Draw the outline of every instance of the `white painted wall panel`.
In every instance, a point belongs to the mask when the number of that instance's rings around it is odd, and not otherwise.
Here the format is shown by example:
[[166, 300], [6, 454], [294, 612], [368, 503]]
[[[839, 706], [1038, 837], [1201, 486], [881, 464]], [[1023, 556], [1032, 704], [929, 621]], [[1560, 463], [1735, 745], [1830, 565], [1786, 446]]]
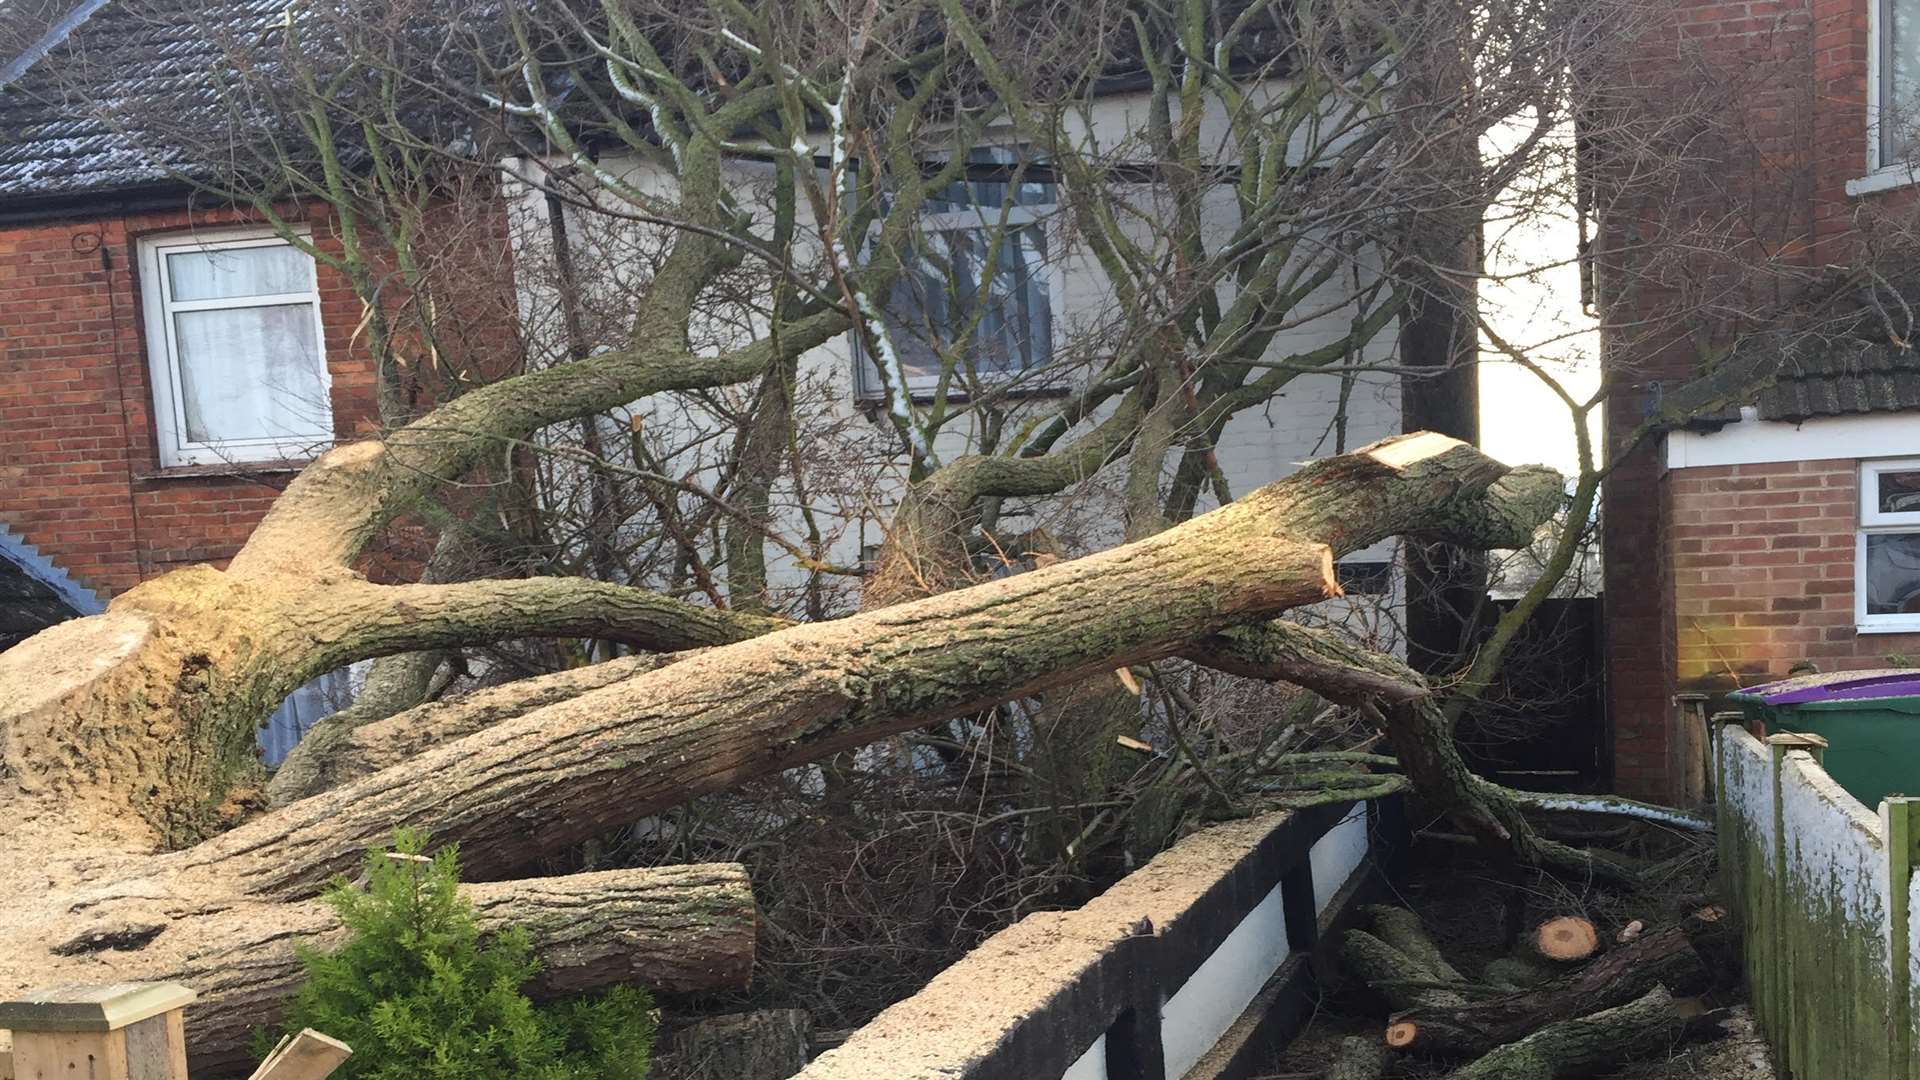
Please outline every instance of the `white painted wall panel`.
[[1206, 1054], [1243, 1012], [1289, 954], [1281, 887], [1275, 887], [1165, 1003], [1162, 1015], [1163, 1043], [1167, 1073], [1170, 1077], [1182, 1077]]
[[1095, 1042], [1092, 1047], [1063, 1074], [1062, 1080], [1108, 1080], [1107, 1057], [1107, 1037], [1103, 1034]]
[[1365, 804], [1358, 805], [1337, 825], [1321, 837], [1310, 850], [1310, 857], [1315, 897], [1314, 907], [1316, 912], [1324, 912], [1338, 892], [1365, 859], [1369, 841]]

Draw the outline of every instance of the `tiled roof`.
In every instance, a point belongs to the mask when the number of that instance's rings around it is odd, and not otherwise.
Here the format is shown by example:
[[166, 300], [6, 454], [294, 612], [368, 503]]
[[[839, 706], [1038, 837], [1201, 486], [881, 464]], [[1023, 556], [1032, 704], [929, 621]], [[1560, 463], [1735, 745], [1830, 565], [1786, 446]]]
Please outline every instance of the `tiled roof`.
[[[1800, 422], [1821, 417], [1888, 412], [1920, 411], [1920, 351], [1884, 343], [1845, 340], [1789, 351], [1771, 381], [1745, 402], [1762, 420]], [[1712, 429], [1741, 420], [1742, 408], [1733, 406], [1693, 418], [1687, 426]]]
[[185, 162], [185, 155], [150, 134], [150, 117], [182, 120], [198, 110], [225, 109], [218, 96], [218, 73], [226, 69], [228, 44], [236, 34], [253, 35], [284, 16], [288, 0], [80, 0], [38, 40], [0, 55], [0, 73], [25, 70], [0, 90], [0, 198], [77, 195], [166, 184], [172, 177], [160, 162]]
[[[246, 140], [270, 133], [271, 104], [241, 105], [262, 85], [271, 85], [272, 50], [259, 48], [270, 28], [284, 24], [297, 0], [0, 0], [0, 200], [55, 199], [178, 185], [179, 173], [204, 169], [225, 179], [248, 159]], [[1277, 6], [1244, 25], [1232, 65], [1240, 70], [1284, 70], [1293, 39], [1285, 7]], [[1111, 92], [1133, 86], [1141, 72], [1134, 32], [1117, 23], [1100, 89]], [[46, 10], [31, 32], [6, 34], [9, 6], [31, 5]], [[706, 53], [686, 53], [683, 76], [698, 83], [711, 72]], [[455, 119], [438, 140], [453, 146], [468, 121]], [[248, 57], [246, 79], [233, 72], [235, 56]], [[427, 34], [425, 54], [446, 37], [443, 31]], [[582, 118], [590, 128], [599, 115], [584, 103]], [[1245, 0], [1229, 0], [1227, 11], [1236, 11]], [[181, 147], [182, 131], [198, 148]], [[702, 0], [674, 0], [703, 7]]]

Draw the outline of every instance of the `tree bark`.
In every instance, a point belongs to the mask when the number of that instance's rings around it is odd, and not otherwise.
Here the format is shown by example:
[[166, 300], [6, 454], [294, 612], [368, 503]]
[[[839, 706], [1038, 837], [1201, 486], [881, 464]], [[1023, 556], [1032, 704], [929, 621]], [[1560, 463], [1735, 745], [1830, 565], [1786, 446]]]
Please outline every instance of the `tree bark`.
[[1422, 1007], [1394, 1016], [1387, 1029], [1386, 1042], [1397, 1049], [1430, 1056], [1473, 1057], [1518, 1040], [1545, 1026], [1631, 1002], [1658, 985], [1687, 991], [1706, 982], [1705, 970], [1682, 928], [1674, 927], [1613, 950], [1579, 970], [1552, 982], [1510, 995], [1448, 1007]]
[[1465, 996], [1438, 973], [1423, 963], [1363, 931], [1348, 931], [1342, 943], [1341, 955], [1346, 970], [1358, 977], [1396, 1011], [1423, 1008], [1450, 1009], [1466, 1004]]
[[[347, 571], [179, 571], [128, 592], [103, 616], [66, 623], [0, 656], [0, 816], [11, 823], [10, 861], [0, 868], [0, 992], [28, 989], [81, 963], [61, 953], [94, 918], [148, 911], [145, 929], [97, 934], [79, 978], [98, 982], [154, 970], [173, 945], [195, 939], [195, 924], [247, 906], [308, 900], [403, 824], [427, 830], [435, 843], [460, 842], [465, 870], [479, 879], [506, 877], [555, 849], [686, 800], [913, 728], [1127, 665], [1182, 653], [1196, 642], [1335, 594], [1332, 558], [1397, 533], [1424, 530], [1515, 542], [1537, 526], [1559, 486], [1552, 473], [1507, 469], [1465, 445], [1437, 436], [1407, 436], [1306, 466], [1289, 478], [1153, 537], [1096, 555], [841, 620], [766, 631], [770, 621], [701, 609], [594, 582], [532, 580], [390, 587], [370, 585]], [[168, 855], [152, 849], [249, 811], [217, 748], [252, 736], [253, 716], [272, 694], [374, 647], [401, 652], [560, 626], [604, 638], [612, 622], [671, 647], [735, 640], [516, 716]]]
[[[519, 926], [529, 933], [541, 969], [531, 990], [536, 997], [567, 994], [629, 982], [671, 992], [746, 988], [751, 973], [757, 928], [756, 910], [745, 869], [733, 863], [602, 872], [461, 887], [463, 896], [475, 905], [483, 931]], [[292, 904], [234, 903], [204, 911], [190, 895], [156, 896], [151, 888], [145, 895], [94, 896], [82, 913], [49, 919], [58, 942], [30, 975], [33, 985], [177, 980], [200, 993], [186, 1017], [194, 1069], [217, 1072], [243, 1063], [254, 1028], [279, 1021], [287, 999], [305, 977], [295, 945], [326, 949], [346, 934], [330, 905], [318, 900]]]
[[1325, 1075], [1325, 1080], [1379, 1080], [1384, 1074], [1390, 1058], [1385, 1046], [1376, 1039], [1359, 1037], [1346, 1037], [1341, 1040], [1340, 1047]]
[[1365, 912], [1373, 919], [1375, 932], [1384, 942], [1426, 967], [1442, 981], [1463, 983], [1468, 981], [1445, 957], [1437, 945], [1425, 930], [1418, 915], [1409, 909], [1385, 905], [1372, 905]]
[[1672, 1045], [1686, 1029], [1686, 1020], [1675, 1009], [1669, 992], [1657, 986], [1634, 1002], [1546, 1027], [1521, 1040], [1503, 1046], [1451, 1074], [1447, 1080], [1565, 1080], [1596, 1075], [1622, 1063], [1660, 1053]]

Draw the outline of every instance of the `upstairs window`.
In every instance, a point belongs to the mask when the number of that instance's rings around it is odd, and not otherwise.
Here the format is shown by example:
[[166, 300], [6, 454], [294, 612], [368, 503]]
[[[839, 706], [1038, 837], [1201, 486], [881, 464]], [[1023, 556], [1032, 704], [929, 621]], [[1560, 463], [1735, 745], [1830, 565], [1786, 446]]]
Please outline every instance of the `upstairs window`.
[[1868, 632], [1920, 631], [1920, 459], [1867, 462], [1861, 468], [1861, 513], [1856, 555], [1856, 610], [1858, 629]]
[[[1005, 382], [1048, 366], [1053, 358], [1053, 309], [1046, 220], [1056, 207], [1057, 186], [1050, 181], [1014, 180], [1016, 150], [991, 146], [970, 152], [968, 176], [946, 186], [924, 204], [911, 250], [903, 254], [903, 268], [882, 309], [886, 325], [906, 371], [907, 393], [921, 398], [939, 392], [944, 369], [954, 367], [944, 392], [965, 395], [974, 382]], [[885, 390], [872, 358], [861, 349], [861, 390], [866, 397], [880, 397]]]
[[161, 466], [183, 466], [275, 461], [308, 457], [332, 442], [334, 430], [313, 260], [309, 255], [264, 229], [155, 237], [140, 243], [143, 304]]
[[1920, 107], [1920, 0], [1873, 0], [1870, 72], [1873, 141], [1871, 166], [1875, 169], [1903, 164], [1911, 157], [1915, 146], [1917, 111]]

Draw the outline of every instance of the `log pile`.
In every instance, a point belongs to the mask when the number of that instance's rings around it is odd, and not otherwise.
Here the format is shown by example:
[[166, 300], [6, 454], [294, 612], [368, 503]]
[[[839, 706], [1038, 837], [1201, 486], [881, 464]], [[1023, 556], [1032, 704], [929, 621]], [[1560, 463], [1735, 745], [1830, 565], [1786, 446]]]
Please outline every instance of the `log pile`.
[[1725, 1034], [1724, 1014], [1707, 1009], [1696, 997], [1724, 986], [1727, 974], [1702, 957], [1718, 958], [1725, 921], [1719, 909], [1703, 905], [1657, 928], [1638, 918], [1608, 934], [1585, 916], [1567, 913], [1542, 921], [1517, 939], [1514, 955], [1482, 964], [1480, 978], [1468, 978], [1461, 969], [1476, 966], [1449, 959], [1412, 910], [1388, 906], [1365, 909], [1371, 928], [1349, 930], [1340, 945], [1343, 965], [1389, 1013], [1380, 1039], [1348, 1040], [1326, 1074], [1344, 1080], [1376, 1080], [1392, 1074], [1396, 1060], [1409, 1056], [1453, 1066], [1446, 1080], [1561, 1080], [1602, 1075], [1626, 1063], [1659, 1055], [1688, 1039], [1715, 1039]]

